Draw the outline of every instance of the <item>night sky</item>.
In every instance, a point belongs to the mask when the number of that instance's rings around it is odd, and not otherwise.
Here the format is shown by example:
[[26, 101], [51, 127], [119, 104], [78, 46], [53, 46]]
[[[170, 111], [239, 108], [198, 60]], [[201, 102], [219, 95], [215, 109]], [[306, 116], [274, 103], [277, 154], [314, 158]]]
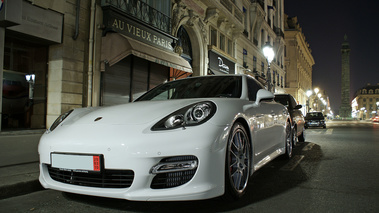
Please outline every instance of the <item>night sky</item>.
[[346, 33], [351, 50], [350, 55], [350, 93], [351, 101], [355, 96], [356, 91], [370, 83], [372, 85], [379, 83], [379, 70], [378, 66], [379, 60], [379, 15], [378, 11], [379, 7], [379, 0], [368, 0], [364, 1], [350, 0], [284, 0], [285, 8], [285, 13], [290, 17], [298, 16], [298, 21], [309, 44], [315, 61], [313, 68], [313, 88], [318, 87], [322, 90], [325, 90], [328, 94], [333, 112], [337, 115], [341, 102], [341, 46]]

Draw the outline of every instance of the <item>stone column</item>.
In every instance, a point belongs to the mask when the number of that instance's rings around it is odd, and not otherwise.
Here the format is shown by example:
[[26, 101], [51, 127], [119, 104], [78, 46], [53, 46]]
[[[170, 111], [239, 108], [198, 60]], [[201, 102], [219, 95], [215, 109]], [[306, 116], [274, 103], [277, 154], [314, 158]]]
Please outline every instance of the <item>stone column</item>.
[[345, 35], [344, 38], [344, 42], [342, 43], [341, 54], [342, 71], [341, 76], [341, 104], [339, 114], [341, 118], [351, 118], [352, 106], [351, 108], [350, 99], [350, 69], [349, 60], [350, 52], [350, 48], [349, 44], [347, 40], [347, 35]]

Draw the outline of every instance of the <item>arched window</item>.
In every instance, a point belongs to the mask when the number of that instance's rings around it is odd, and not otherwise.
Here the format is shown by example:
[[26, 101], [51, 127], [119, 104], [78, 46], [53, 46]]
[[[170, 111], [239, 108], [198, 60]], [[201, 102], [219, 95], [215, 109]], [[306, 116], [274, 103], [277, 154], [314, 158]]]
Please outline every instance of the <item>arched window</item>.
[[182, 47], [183, 48], [183, 52], [181, 56], [185, 59], [192, 65], [192, 48], [190, 38], [186, 30], [181, 26], [178, 31], [177, 35], [178, 39], [178, 45]]

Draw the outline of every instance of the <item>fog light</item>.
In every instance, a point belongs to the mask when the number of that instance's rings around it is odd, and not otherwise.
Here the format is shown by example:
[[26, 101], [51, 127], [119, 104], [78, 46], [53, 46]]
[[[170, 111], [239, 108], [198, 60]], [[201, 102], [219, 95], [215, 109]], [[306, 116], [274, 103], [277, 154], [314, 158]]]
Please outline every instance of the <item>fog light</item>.
[[190, 160], [192, 161], [187, 161], [169, 162], [162, 162], [152, 167], [151, 172], [153, 174], [165, 173], [172, 172], [182, 171], [191, 170], [197, 168], [198, 164], [197, 160]]

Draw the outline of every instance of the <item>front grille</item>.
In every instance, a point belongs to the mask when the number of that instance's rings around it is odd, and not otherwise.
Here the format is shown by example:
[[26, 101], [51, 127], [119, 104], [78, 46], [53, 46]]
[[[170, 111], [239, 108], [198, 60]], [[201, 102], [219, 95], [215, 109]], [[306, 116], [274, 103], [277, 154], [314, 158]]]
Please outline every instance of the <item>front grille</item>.
[[[160, 189], [176, 187], [184, 184], [191, 180], [194, 176], [196, 172], [197, 168], [196, 168], [192, 170], [173, 172], [163, 173], [158, 174], [154, 177], [150, 187], [153, 189]], [[179, 156], [177, 157], [166, 158], [161, 161], [162, 162], [176, 162], [181, 161], [196, 160], [198, 159], [194, 156]]]
[[130, 187], [133, 181], [134, 177], [134, 172], [131, 170], [111, 170], [105, 169], [101, 172], [98, 173], [94, 172], [84, 173], [68, 171], [64, 171], [57, 168], [53, 168], [48, 164], [48, 171], [51, 178], [56, 181], [68, 184], [84, 186], [92, 187], [105, 188], [126, 188]]

